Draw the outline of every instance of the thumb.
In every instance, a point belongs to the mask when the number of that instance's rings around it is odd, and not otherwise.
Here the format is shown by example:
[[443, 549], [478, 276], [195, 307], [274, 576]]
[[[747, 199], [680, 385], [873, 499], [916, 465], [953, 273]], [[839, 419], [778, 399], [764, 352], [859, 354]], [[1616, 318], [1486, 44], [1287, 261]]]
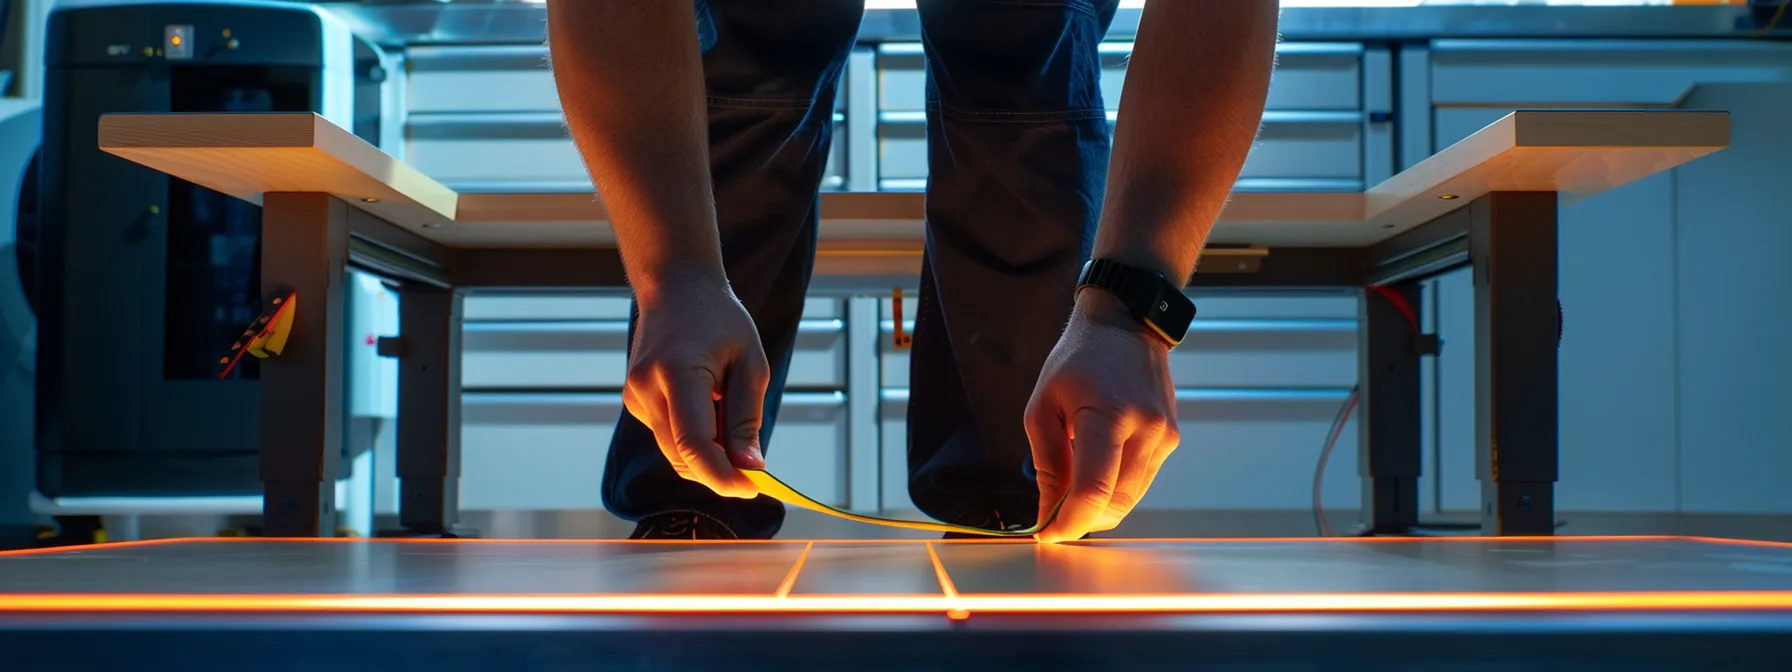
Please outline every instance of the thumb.
[[1070, 476], [1071, 448], [1067, 423], [1056, 405], [1042, 401], [1037, 397], [1029, 404], [1025, 416], [1025, 429], [1031, 446], [1040, 497], [1037, 521], [1043, 524], [1056, 512], [1056, 508], [1064, 497]]
[[721, 436], [718, 440], [725, 448], [733, 465], [738, 468], [764, 469], [765, 465], [760, 440], [764, 402], [769, 379], [769, 370], [762, 355], [755, 353], [741, 358], [727, 371], [721, 397]]

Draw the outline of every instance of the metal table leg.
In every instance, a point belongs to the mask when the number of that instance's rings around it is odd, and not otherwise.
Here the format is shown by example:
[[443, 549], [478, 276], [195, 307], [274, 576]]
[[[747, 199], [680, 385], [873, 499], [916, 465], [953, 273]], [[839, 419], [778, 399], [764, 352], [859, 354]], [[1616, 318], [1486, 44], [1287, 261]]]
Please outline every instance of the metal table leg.
[[1422, 290], [1417, 282], [1407, 281], [1383, 288], [1404, 300], [1405, 309], [1379, 290], [1363, 290], [1359, 338], [1359, 373], [1358, 472], [1362, 479], [1362, 521], [1370, 534], [1404, 534], [1419, 524], [1418, 480], [1422, 470], [1420, 399], [1420, 340], [1417, 325]]
[[343, 348], [345, 269], [348, 253], [348, 205], [324, 193], [268, 193], [263, 198], [261, 280], [264, 291], [280, 286], [292, 288], [298, 299], [296, 316], [283, 354], [260, 362], [260, 473], [264, 486], [263, 528], [270, 537], [333, 536], [336, 525], [335, 483], [339, 474], [342, 431], [344, 358]]
[[460, 447], [462, 293], [454, 289], [415, 284], [405, 286], [400, 293], [399, 409], [397, 443], [397, 472], [400, 482], [400, 521], [407, 534], [457, 536]]
[[1552, 192], [1495, 192], [1470, 204], [1469, 251], [1474, 271], [1477, 477], [1482, 483], [1483, 533], [1504, 536], [1551, 535], [1554, 528], [1553, 491], [1558, 469], [1558, 398], [1557, 355], [1559, 320], [1557, 297], [1557, 195]]

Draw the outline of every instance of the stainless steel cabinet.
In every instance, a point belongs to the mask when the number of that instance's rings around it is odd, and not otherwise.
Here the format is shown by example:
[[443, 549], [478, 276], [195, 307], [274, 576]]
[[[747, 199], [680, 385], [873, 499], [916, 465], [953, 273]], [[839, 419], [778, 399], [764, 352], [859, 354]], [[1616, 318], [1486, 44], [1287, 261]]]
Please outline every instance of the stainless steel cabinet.
[[[1156, 509], [1288, 509], [1308, 506], [1313, 471], [1328, 430], [1357, 377], [1357, 297], [1342, 293], [1325, 295], [1195, 296], [1200, 314], [1182, 346], [1171, 353], [1171, 371], [1177, 391], [1182, 444], [1141, 506]], [[883, 385], [880, 392], [881, 494], [884, 509], [911, 509], [906, 490], [906, 413], [908, 374], [908, 351], [893, 347], [893, 302], [885, 298], [879, 343]], [[1336, 445], [1326, 477], [1325, 500], [1330, 507], [1355, 508], [1358, 496], [1355, 433], [1351, 424]], [[913, 316], [914, 300], [905, 300], [904, 315]]]
[[[591, 182], [577, 150], [567, 132], [545, 47], [524, 46], [443, 46], [408, 48], [406, 159], [411, 165], [448, 186], [465, 190], [589, 190]], [[835, 147], [829, 156], [824, 188], [836, 189], [845, 185], [845, 141], [844, 123], [845, 91], [837, 102]]]
[[[609, 441], [623, 409], [620, 393], [466, 393], [463, 400], [461, 506], [468, 510], [561, 510], [602, 508], [601, 487]], [[838, 392], [791, 392], [784, 395], [779, 423], [766, 452], [769, 467], [791, 484], [825, 502], [844, 505], [844, 474], [845, 396]]]
[[[1278, 66], [1272, 83], [1260, 138], [1240, 176], [1240, 189], [1315, 190], [1355, 190], [1363, 186], [1365, 153], [1392, 149], [1366, 146], [1365, 89], [1376, 90], [1367, 83], [1392, 77], [1385, 63], [1378, 60], [1375, 72], [1365, 72], [1364, 47], [1353, 43], [1287, 43], [1278, 46]], [[925, 127], [925, 71], [919, 43], [887, 43], [878, 47], [877, 74], [878, 185], [884, 190], [910, 190], [924, 188], [927, 169]], [[1101, 45], [1103, 68], [1101, 84], [1111, 120], [1119, 106], [1131, 43], [1111, 42]]]
[[[470, 510], [601, 509], [599, 487], [610, 437], [623, 410], [620, 393], [626, 371], [627, 298], [618, 296], [566, 295], [478, 295], [467, 298], [463, 363], [462, 506]], [[831, 503], [844, 504], [846, 410], [845, 401], [845, 332], [841, 302], [817, 297], [807, 302], [779, 422], [767, 451], [770, 467], [806, 492]]]

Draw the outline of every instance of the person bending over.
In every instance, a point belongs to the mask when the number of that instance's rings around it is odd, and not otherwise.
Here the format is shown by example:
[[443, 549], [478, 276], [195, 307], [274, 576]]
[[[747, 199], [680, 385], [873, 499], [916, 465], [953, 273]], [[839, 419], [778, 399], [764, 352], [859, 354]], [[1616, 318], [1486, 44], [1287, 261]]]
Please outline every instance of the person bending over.
[[[919, 509], [933, 518], [992, 530], [1028, 528], [1063, 497], [1062, 511], [1037, 537], [1055, 543], [1115, 527], [1141, 498], [1179, 441], [1166, 339], [1105, 286], [1077, 288], [1086, 261], [1182, 288], [1255, 140], [1273, 68], [1277, 0], [1153, 0], [1144, 6], [1110, 148], [1098, 50], [1119, 0], [917, 0], [926, 63], [926, 241], [913, 334], [908, 432], [909, 494]], [[569, 127], [612, 222], [633, 295], [624, 414], [613, 435], [602, 490], [607, 509], [637, 523], [633, 538], [771, 538], [783, 523], [784, 507], [757, 490], [736, 468], [759, 468], [776, 419], [815, 257], [818, 205], [840, 74], [857, 35], [864, 0], [549, 0], [550, 58]]]

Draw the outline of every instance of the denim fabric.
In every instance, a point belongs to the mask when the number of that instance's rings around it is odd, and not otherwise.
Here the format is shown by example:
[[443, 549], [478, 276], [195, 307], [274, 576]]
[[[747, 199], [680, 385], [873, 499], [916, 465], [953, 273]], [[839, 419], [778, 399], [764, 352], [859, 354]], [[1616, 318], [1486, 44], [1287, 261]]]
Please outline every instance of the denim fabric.
[[[1103, 193], [1109, 150], [1097, 49], [1115, 13], [1117, 0], [918, 0], [927, 65], [927, 239], [911, 355], [911, 390], [908, 414], [910, 497], [925, 514], [944, 519], [997, 510], [1005, 523], [1032, 524], [1037, 500], [1022, 416], [1038, 374], [1069, 316], [1076, 273], [1089, 255]], [[773, 371], [761, 441], [767, 453], [778, 449], [773, 428], [814, 261], [819, 187], [832, 138], [831, 118], [838, 82], [861, 19], [862, 0], [696, 0], [708, 91], [711, 159], [725, 264], [734, 289], [756, 322]], [[608, 510], [630, 521], [668, 510], [693, 509], [721, 518], [743, 538], [770, 538], [783, 523], [783, 507], [767, 497], [749, 501], [722, 498], [674, 474], [643, 424], [624, 413], [612, 440], [603, 491]]]

